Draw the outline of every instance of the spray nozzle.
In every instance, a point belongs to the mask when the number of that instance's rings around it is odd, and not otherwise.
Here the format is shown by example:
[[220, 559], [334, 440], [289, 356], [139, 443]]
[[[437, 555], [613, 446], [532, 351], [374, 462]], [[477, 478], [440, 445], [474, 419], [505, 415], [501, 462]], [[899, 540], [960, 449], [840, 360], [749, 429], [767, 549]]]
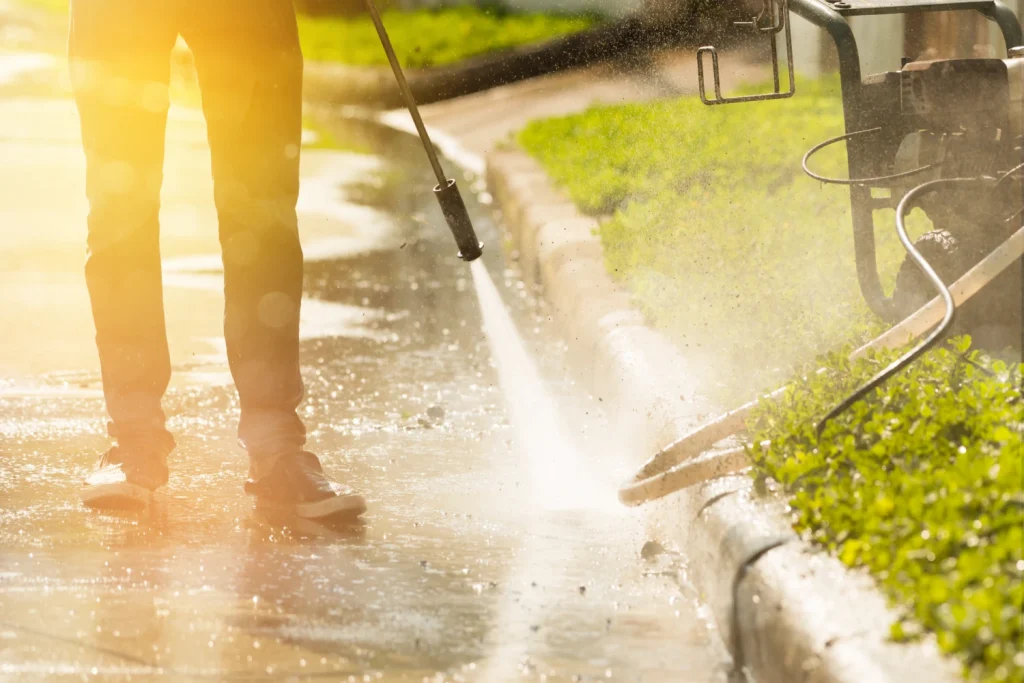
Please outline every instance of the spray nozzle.
[[477, 237], [467, 210], [455, 180], [449, 178], [443, 187], [439, 185], [434, 187], [434, 191], [445, 218], [459, 248], [459, 257], [463, 260], [469, 262], [474, 261], [482, 255], [482, 246]]
[[396, 79], [397, 84], [412, 118], [439, 185], [435, 186], [434, 191], [450, 229], [460, 250], [459, 257], [468, 262], [474, 261], [482, 255], [482, 247], [476, 235], [466, 207], [454, 180], [446, 178], [427, 130], [422, 120], [412, 92], [405, 77], [379, 13], [373, 0], [366, 0], [366, 5]]

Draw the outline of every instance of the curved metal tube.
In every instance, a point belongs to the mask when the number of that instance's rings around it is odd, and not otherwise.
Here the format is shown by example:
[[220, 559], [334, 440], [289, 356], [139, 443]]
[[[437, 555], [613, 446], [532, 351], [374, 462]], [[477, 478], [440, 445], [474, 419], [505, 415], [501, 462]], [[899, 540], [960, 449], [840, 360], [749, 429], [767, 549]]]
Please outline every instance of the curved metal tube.
[[1013, 168], [1006, 172], [998, 178], [997, 178], [993, 187], [993, 190], [1000, 185], [1009, 178], [1015, 173], [1023, 169], [1024, 169], [1024, 163], [1021, 163]]
[[907, 253], [932, 284], [943, 301], [945, 308], [945, 313], [941, 322], [921, 343], [900, 357], [851, 394], [827, 413], [817, 425], [816, 430], [820, 437], [828, 422], [840, 414], [928, 350], [944, 335], [954, 320], [956, 306], [950, 291], [931, 265], [926, 261], [910, 240], [905, 227], [905, 215], [911, 202], [917, 195], [933, 190], [942, 185], [980, 181], [976, 178], [933, 179], [910, 190], [901, 200], [896, 210], [896, 225], [898, 237]]
[[831, 138], [811, 148], [804, 156], [802, 160], [802, 169], [809, 177], [824, 183], [842, 185], [864, 185], [883, 182], [908, 177], [932, 169], [935, 165], [931, 164], [895, 174], [874, 177], [855, 179], [843, 179], [831, 178], [819, 175], [810, 170], [808, 165], [810, 157], [824, 148], [841, 141], [868, 134], [880, 132], [884, 129], [876, 127]]
[[[1019, 260], [1024, 252], [1024, 227], [1021, 227], [1007, 240], [970, 269], [948, 288], [957, 306], [961, 306], [979, 292], [1008, 267]], [[940, 322], [943, 316], [944, 305], [941, 297], [936, 296], [916, 312], [869, 343], [859, 348], [849, 356], [851, 361], [859, 359], [872, 350], [899, 348], [922, 336]]]
[[[695, 458], [719, 441], [743, 430], [745, 421], [758, 402], [751, 401], [686, 435], [651, 458], [619, 491], [620, 501], [628, 505], [637, 505], [714, 478], [740, 471], [747, 466], [744, 449], [733, 448], [708, 458]], [[862, 356], [871, 348], [893, 347], [903, 343], [902, 339], [923, 333], [935, 304], [941, 299], [944, 312], [942, 319], [924, 341], [892, 363], [836, 406], [817, 424], [817, 432], [820, 436], [828, 422], [846, 410], [864, 396], [928, 350], [945, 334], [955, 318], [956, 302], [953, 294], [912, 243], [906, 230], [905, 216], [915, 196], [946, 184], [993, 181], [979, 178], [935, 179], [915, 187], [902, 198], [896, 210], [896, 224], [898, 237], [910, 257], [936, 288], [938, 297], [902, 323], [852, 354], [851, 360]], [[1024, 233], [1023, 228], [954, 283], [958, 298], [965, 300], [969, 298], [1020, 256]], [[779, 397], [788, 387], [782, 387], [771, 394], [770, 398]], [[999, 182], [1020, 169], [1015, 168], [994, 182]]]
[[[990, 191], [993, 192], [1005, 181], [1016, 173], [1024, 168], [1024, 162], [1006, 172], [997, 179], [996, 180]], [[1004, 224], [1009, 223], [1024, 213], [1024, 208], [1021, 208], [1004, 220]]]
[[[639, 505], [719, 476], [743, 469], [745, 464], [736, 448], [700, 457], [717, 442], [744, 431], [749, 416], [759, 403], [759, 399], [750, 402], [703, 425], [666, 447], [647, 462], [619, 491], [619, 500], [628, 505]], [[961, 305], [975, 295], [1009, 266], [1019, 261], [1024, 253], [1024, 226], [949, 287], [954, 303]], [[879, 337], [855, 351], [849, 357], [851, 361], [862, 357], [872, 350], [898, 348], [921, 336], [940, 322], [943, 316], [944, 302], [937, 296], [918, 311]], [[766, 399], [778, 399], [789, 389], [788, 385], [773, 391]]]
[[979, 10], [983, 15], [998, 25], [1008, 49], [1024, 44], [1024, 33], [1020, 22], [1012, 10], [1002, 2], [996, 0], [990, 8]]

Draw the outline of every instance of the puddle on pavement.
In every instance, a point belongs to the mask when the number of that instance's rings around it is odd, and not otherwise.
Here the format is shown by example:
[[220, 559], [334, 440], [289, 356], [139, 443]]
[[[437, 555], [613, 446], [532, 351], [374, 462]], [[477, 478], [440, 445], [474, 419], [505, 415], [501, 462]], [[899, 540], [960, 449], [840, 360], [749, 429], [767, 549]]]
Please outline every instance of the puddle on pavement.
[[[330, 472], [367, 493], [372, 505], [364, 524], [328, 530], [258, 517], [240, 490], [247, 464], [233, 437], [238, 405], [230, 387], [216, 382], [176, 382], [165, 404], [178, 440], [170, 484], [146, 513], [116, 517], [87, 512], [77, 503], [77, 482], [105, 445], [102, 401], [94, 385], [71, 374], [0, 394], [0, 677], [4, 680], [122, 679], [215, 680], [563, 680], [724, 681], [725, 658], [691, 594], [679, 582], [680, 564], [652, 566], [637, 559], [645, 538], [640, 518], [611, 501], [592, 509], [546, 510], [536, 505], [528, 459], [516, 452], [468, 270], [458, 258], [431, 196], [428, 174], [389, 164], [387, 192], [354, 185], [348, 197], [366, 199], [392, 217], [392, 231], [384, 230], [374, 248], [342, 249], [308, 264], [306, 285], [315, 321], [333, 310], [373, 311], [357, 324], [366, 334], [344, 334], [331, 327], [303, 339], [310, 440]], [[582, 396], [564, 376], [565, 358], [537, 303], [492, 248], [486, 260], [553, 389], [574, 433], [580, 436], [590, 474], [610, 486], [620, 479], [597, 403]], [[381, 138], [374, 143], [383, 158], [407, 160], [422, 172], [421, 153], [405, 139]], [[209, 281], [192, 303], [198, 316], [220, 315]], [[485, 208], [471, 207], [484, 240], [496, 246], [501, 239]], [[217, 368], [212, 360], [197, 368], [179, 362], [190, 381]], [[352, 205], [340, 212], [355, 215], [369, 207]], [[96, 371], [86, 364], [77, 370], [86, 378]]]

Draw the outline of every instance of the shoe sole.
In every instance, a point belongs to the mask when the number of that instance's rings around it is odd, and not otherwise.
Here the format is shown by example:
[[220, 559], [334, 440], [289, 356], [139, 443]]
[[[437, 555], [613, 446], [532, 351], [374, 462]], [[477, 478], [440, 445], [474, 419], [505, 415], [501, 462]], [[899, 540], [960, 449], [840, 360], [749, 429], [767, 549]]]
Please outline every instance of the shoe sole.
[[83, 503], [88, 507], [96, 509], [115, 510], [136, 510], [144, 508], [149, 505], [152, 499], [153, 492], [144, 487], [129, 483], [123, 482], [119, 483], [84, 486], [80, 489], [80, 496]]
[[302, 519], [314, 520], [337, 519], [355, 519], [367, 511], [367, 505], [364, 498], [359, 495], [351, 494], [347, 495], [336, 496], [315, 502], [290, 505], [257, 499], [256, 505], [258, 509], [276, 512], [286, 512]]

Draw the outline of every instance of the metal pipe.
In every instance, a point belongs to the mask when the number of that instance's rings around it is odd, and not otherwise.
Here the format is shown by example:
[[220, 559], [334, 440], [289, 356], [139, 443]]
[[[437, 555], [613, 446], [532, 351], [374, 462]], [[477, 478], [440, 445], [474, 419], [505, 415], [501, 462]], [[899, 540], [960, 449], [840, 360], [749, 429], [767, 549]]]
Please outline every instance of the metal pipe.
[[439, 161], [433, 144], [421, 117], [412, 92], [409, 86], [378, 11], [373, 0], [366, 0], [366, 4], [404, 100], [416, 128], [437, 180], [434, 193], [447, 223], [459, 248], [459, 257], [468, 262], [479, 258], [482, 254], [482, 245], [479, 241], [455, 180], [448, 180]]
[[935, 288], [945, 307], [943, 318], [937, 327], [918, 345], [894, 361], [830, 410], [817, 425], [816, 430], [820, 437], [829, 422], [919, 357], [935, 344], [946, 332], [954, 321], [956, 305], [948, 288], [932, 267], [916, 248], [907, 233], [905, 225], [905, 215], [912, 201], [920, 194], [934, 190], [943, 185], [970, 182], [980, 182], [978, 178], [949, 178], [929, 181], [914, 188], [902, 198], [896, 209], [896, 226], [898, 236], [906, 252]]
[[888, 175], [863, 178], [853, 178], [845, 179], [824, 177], [809, 169], [809, 159], [819, 151], [840, 141], [848, 141], [857, 136], [881, 132], [881, 126], [876, 128], [859, 131], [831, 138], [812, 147], [804, 156], [802, 162], [802, 168], [806, 175], [822, 183], [844, 185], [865, 185], [881, 183], [912, 176], [934, 168], [936, 164], [930, 164], [906, 171]]
[[1022, 31], [1021, 23], [1011, 9], [999, 0], [994, 0], [991, 8], [979, 10], [984, 16], [997, 24], [1001, 31], [1008, 50], [1014, 47], [1024, 45], [1024, 35]]
[[[974, 296], [997, 276], [1020, 259], [1024, 251], [1024, 226], [1005, 242], [969, 270], [948, 288], [956, 305], [960, 306]], [[942, 298], [937, 296], [927, 304], [879, 337], [854, 352], [850, 357], [851, 361], [859, 359], [873, 350], [899, 348], [919, 337], [932, 328], [941, 320], [944, 308]]]
[[418, 132], [424, 143], [424, 147], [440, 188], [446, 188], [448, 180], [441, 166], [422, 119], [412, 93], [376, 6], [373, 0], [365, 0], [368, 10], [390, 64], [400, 91]]

